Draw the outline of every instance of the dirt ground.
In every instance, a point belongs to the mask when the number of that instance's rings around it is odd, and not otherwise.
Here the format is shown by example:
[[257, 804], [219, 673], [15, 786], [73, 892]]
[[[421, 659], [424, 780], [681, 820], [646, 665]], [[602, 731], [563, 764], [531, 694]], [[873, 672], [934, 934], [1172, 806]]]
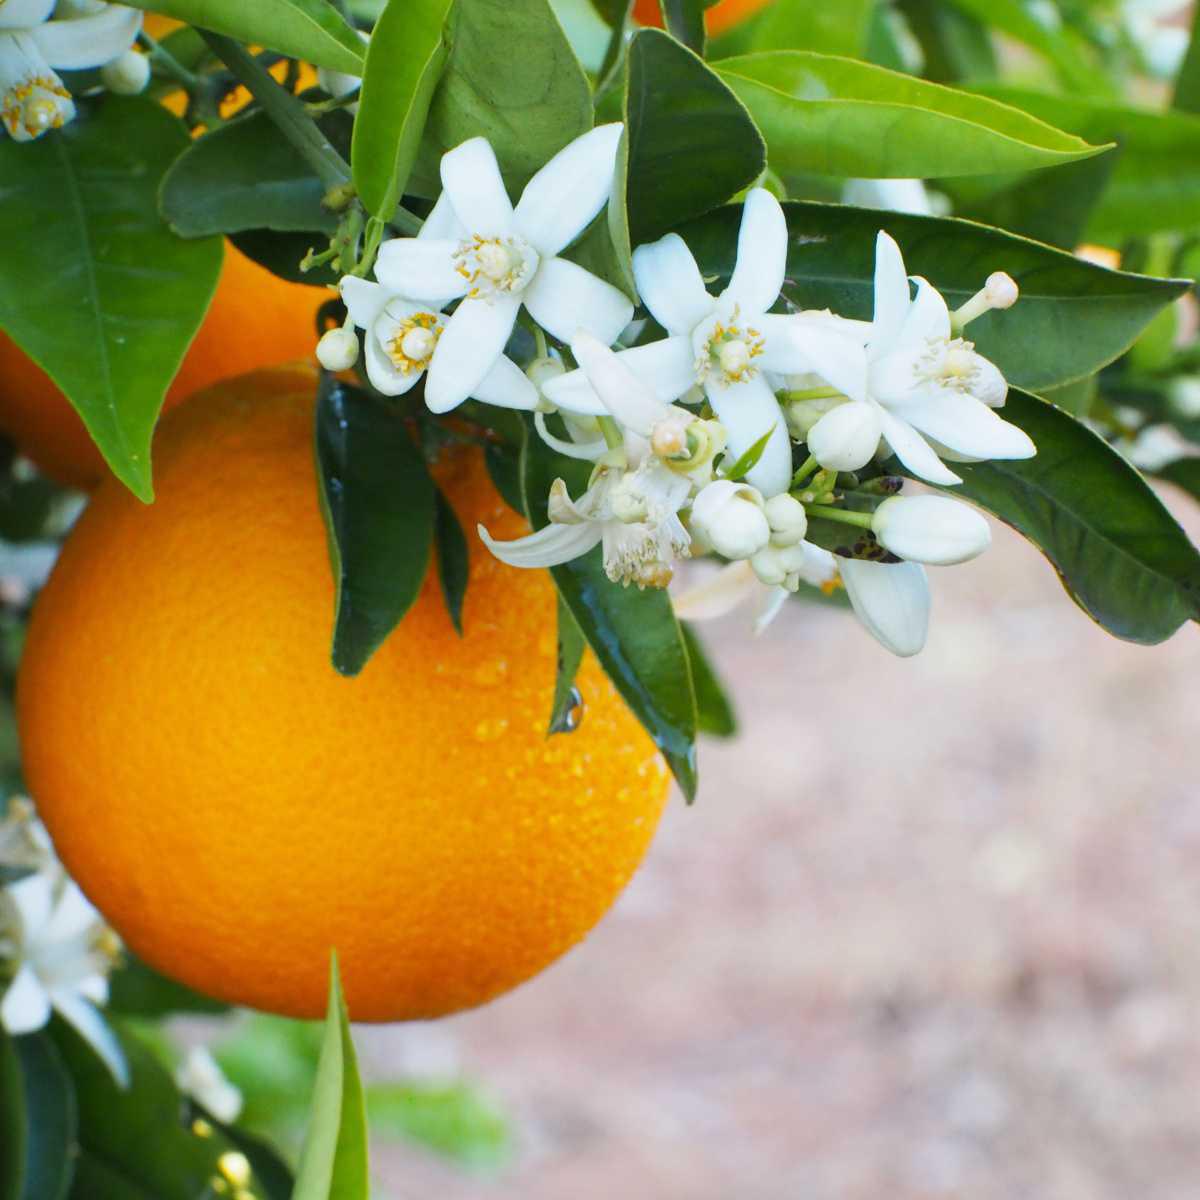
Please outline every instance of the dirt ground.
[[918, 660], [894, 661], [841, 613], [794, 603], [762, 638], [746, 637], [736, 616], [710, 630], [709, 644], [737, 699], [745, 730], [738, 741], [703, 745], [701, 798], [690, 811], [676, 797], [643, 871], [591, 939], [531, 984], [484, 1009], [433, 1025], [363, 1032], [367, 1064], [482, 1079], [513, 1115], [519, 1144], [512, 1166], [494, 1177], [471, 1177], [412, 1148], [381, 1146], [374, 1159], [382, 1193], [397, 1200], [643, 1200], [1194, 1200], [1200, 1193], [1200, 638], [1192, 626], [1165, 646], [1147, 649], [1112, 641], [1065, 600], [1051, 571], [1026, 544], [999, 528], [995, 549], [973, 565], [934, 572], [935, 610], [930, 646]]

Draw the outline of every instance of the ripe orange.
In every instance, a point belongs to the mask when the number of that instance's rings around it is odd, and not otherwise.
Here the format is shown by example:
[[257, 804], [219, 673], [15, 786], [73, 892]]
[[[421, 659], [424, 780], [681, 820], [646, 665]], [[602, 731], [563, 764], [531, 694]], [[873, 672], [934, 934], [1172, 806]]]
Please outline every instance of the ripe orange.
[[[717, 36], [749, 17], [769, 4], [772, 0], [720, 0], [705, 11], [706, 32], [711, 36]], [[635, 20], [642, 25], [662, 27], [662, 18], [659, 0], [636, 0], [633, 12]]]
[[[226, 243], [224, 267], [210, 309], [166, 395], [165, 407], [171, 407], [190, 394], [213, 383], [266, 365], [312, 359], [317, 338], [314, 314], [330, 293], [323, 289], [281, 280]], [[109, 474], [78, 415], [52, 381], [10, 340], [0, 333], [0, 429], [49, 476], [61, 483], [90, 490]]]
[[[18, 717], [27, 782], [66, 865], [132, 949], [159, 969], [211, 995], [285, 1014], [315, 1018], [325, 1007], [329, 952], [337, 948], [352, 1017], [370, 1021], [431, 1017], [482, 1003], [538, 972], [586, 934], [629, 880], [651, 839], [668, 791], [665, 769], [647, 737], [590, 656], [578, 676], [585, 714], [576, 732], [546, 737], [556, 658], [555, 591], [546, 573], [512, 569], [491, 558], [472, 534], [464, 638], [452, 631], [433, 571], [417, 603], [357, 679], [342, 678], [329, 664], [333, 590], [312, 459], [313, 381], [294, 372], [263, 372], [219, 385], [168, 415], [155, 441], [157, 502], [146, 508], [112, 479], [101, 486], [70, 537], [33, 614], [20, 671]], [[482, 521], [501, 538], [520, 535], [524, 523], [499, 500], [475, 450], [463, 450], [439, 465], [440, 481], [467, 531]]]

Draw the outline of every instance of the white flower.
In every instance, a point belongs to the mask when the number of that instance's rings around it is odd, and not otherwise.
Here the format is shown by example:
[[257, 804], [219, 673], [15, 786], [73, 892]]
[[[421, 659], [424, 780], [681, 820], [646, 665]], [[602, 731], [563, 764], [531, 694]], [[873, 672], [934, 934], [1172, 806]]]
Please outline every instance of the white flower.
[[991, 409], [1002, 405], [1008, 388], [996, 366], [975, 352], [972, 344], [952, 335], [955, 327], [993, 307], [1006, 307], [1016, 299], [1015, 283], [1000, 272], [990, 278], [986, 287], [952, 318], [942, 297], [925, 279], [916, 278], [917, 294], [913, 299], [900, 250], [892, 237], [881, 231], [877, 237], [873, 316], [865, 352], [865, 370], [858, 365], [859, 352], [841, 343], [838, 351], [848, 356], [840, 374], [845, 378], [862, 369], [862, 387], [842, 389], [849, 400], [813, 423], [808, 436], [809, 451], [822, 465], [843, 472], [862, 468], [875, 453], [881, 436], [909, 471], [930, 482], [946, 485], [962, 482], [939, 458], [938, 451], [966, 459], [1022, 459], [1037, 453], [1025, 432], [998, 417]]
[[71, 120], [75, 114], [74, 101], [53, 68], [72, 70], [99, 66], [122, 56], [135, 40], [143, 19], [139, 11], [119, 5], [104, 5], [94, 13], [70, 19], [50, 20], [55, 0], [0, 0], [0, 121], [11, 137], [24, 143]]
[[55, 1010], [89, 1042], [121, 1085], [128, 1083], [128, 1070], [119, 1042], [95, 1007], [107, 1000], [107, 977], [120, 947], [115, 935], [58, 864], [52, 861], [36, 874], [15, 882], [2, 893], [4, 906], [0, 911], [0, 925], [5, 931], [0, 957], [8, 957], [14, 972], [0, 1002], [0, 1023], [10, 1034], [19, 1035], [41, 1029]]
[[921, 652], [927, 639], [930, 609], [930, 595], [925, 569], [916, 562], [882, 563], [856, 559], [838, 558], [839, 572], [855, 613], [866, 628], [885, 648], [900, 657], [908, 657]]
[[920, 215], [935, 215], [924, 182], [918, 179], [890, 178], [884, 179], [862, 178], [847, 180], [843, 188], [842, 202], [849, 205]]
[[[645, 306], [669, 335], [666, 339], [622, 352], [619, 357], [650, 384], [661, 400], [679, 399], [699, 383], [726, 431], [731, 455], [736, 459], [769, 434], [764, 451], [745, 478], [768, 498], [787, 489], [792, 474], [791, 447], [786, 422], [767, 376], [813, 371], [841, 390], [855, 386], [864, 368], [854, 364], [851, 351], [857, 342], [850, 325], [823, 313], [791, 315], [768, 313], [778, 300], [784, 280], [788, 237], [785, 217], [777, 199], [763, 188], [749, 191], [743, 209], [735, 268], [728, 287], [716, 299], [707, 292], [694, 257], [678, 234], [669, 234], [655, 243], [638, 247], [633, 256], [635, 279]], [[548, 397], [562, 409], [596, 413], [599, 400], [580, 373], [570, 373], [546, 387]], [[848, 361], [854, 374], [845, 378], [841, 370]]]
[[536, 322], [563, 342], [582, 328], [609, 345], [630, 320], [632, 303], [618, 290], [558, 254], [583, 231], [605, 204], [611, 192], [616, 152], [622, 128], [619, 123], [597, 127], [568, 144], [528, 182], [515, 209], [508, 198], [492, 148], [485, 138], [473, 138], [442, 156], [443, 198], [420, 237], [393, 239], [381, 247], [375, 275], [391, 294], [445, 304], [460, 298], [456, 311], [447, 319], [429, 362], [426, 399], [432, 412], [447, 412], [478, 391], [501, 357], [522, 303]]
[[991, 535], [986, 519], [969, 506], [945, 496], [919, 495], [910, 497], [896, 496], [885, 499], [872, 516], [872, 530], [879, 541], [887, 550], [903, 559], [933, 565], [953, 565], [974, 558], [990, 545]]
[[230, 1082], [207, 1047], [199, 1046], [191, 1049], [175, 1074], [175, 1081], [181, 1091], [193, 1099], [219, 1121], [228, 1125], [236, 1120], [242, 1109], [243, 1099], [241, 1091]]
[[768, 545], [772, 532], [762, 495], [753, 486], [726, 479], [717, 479], [705, 486], [693, 501], [690, 521], [693, 532], [708, 546], [729, 560], [749, 559]]

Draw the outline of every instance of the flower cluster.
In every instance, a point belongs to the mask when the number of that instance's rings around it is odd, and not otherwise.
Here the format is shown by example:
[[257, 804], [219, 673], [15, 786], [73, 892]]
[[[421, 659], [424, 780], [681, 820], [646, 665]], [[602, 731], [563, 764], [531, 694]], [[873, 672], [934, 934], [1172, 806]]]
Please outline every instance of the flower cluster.
[[[745, 197], [735, 265], [725, 290], [713, 295], [684, 239], [673, 233], [633, 251], [634, 278], [650, 322], [631, 324], [635, 308], [621, 291], [559, 255], [602, 210], [610, 193], [621, 126], [600, 126], [571, 143], [534, 176], [513, 206], [488, 141], [472, 138], [441, 159], [442, 193], [417, 237], [388, 240], [380, 249], [373, 282], [350, 275], [340, 289], [349, 314], [346, 328], [328, 332], [317, 350], [327, 368], [344, 370], [358, 357], [351, 324], [364, 330], [366, 375], [386, 395], [402, 394], [423, 377], [426, 405], [445, 414], [468, 398], [533, 412], [538, 434], [558, 452], [596, 464], [586, 491], [573, 498], [561, 478], [550, 490], [547, 526], [513, 542], [497, 542], [482, 527], [479, 534], [496, 557], [522, 568], [556, 566], [600, 546], [609, 578], [642, 587], [666, 587], [680, 558], [712, 552], [729, 562], [720, 580], [677, 598], [679, 612], [693, 617], [723, 611], [750, 591], [760, 590], [767, 618], [800, 586], [845, 587], [860, 619], [883, 644], [898, 654], [913, 654], [924, 644], [930, 598], [923, 564], [961, 563], [987, 548], [990, 529], [977, 511], [943, 495], [898, 496], [902, 481], [881, 467], [893, 454], [910, 476], [944, 487], [962, 482], [947, 463], [1030, 457], [1036, 449], [1023, 431], [996, 415], [1008, 392], [1000, 371], [963, 338], [964, 326], [984, 312], [1015, 303], [1017, 285], [1002, 272], [954, 313], [931, 283], [908, 277], [898, 245], [882, 230], [877, 239], [873, 320], [849, 320], [825, 310], [795, 311], [783, 295], [789, 239], [784, 212], [770, 191], [754, 187]], [[563, 351], [546, 352], [524, 371], [504, 354], [521, 311]]]
[[0, 123], [15, 141], [29, 141], [70, 121], [75, 115], [74, 101], [55, 69], [72, 70], [102, 67], [102, 80], [111, 90], [127, 93], [141, 91], [149, 80], [149, 66], [144, 57], [129, 50], [141, 29], [142, 17], [140, 10], [97, 0], [53, 0], [0, 0]]

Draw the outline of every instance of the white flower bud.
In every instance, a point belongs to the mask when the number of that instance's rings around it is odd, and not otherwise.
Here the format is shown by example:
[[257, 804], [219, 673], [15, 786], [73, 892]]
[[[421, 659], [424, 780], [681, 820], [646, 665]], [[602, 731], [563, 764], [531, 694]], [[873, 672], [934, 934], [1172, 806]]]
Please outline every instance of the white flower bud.
[[784, 586], [790, 573], [782, 556], [784, 552], [774, 547], [769, 546], [750, 557], [750, 564], [759, 581], [767, 586]]
[[524, 371], [541, 395], [543, 387], [552, 380], [564, 374], [566, 369], [561, 360], [550, 356], [536, 358]]
[[358, 359], [359, 349], [358, 338], [352, 330], [344, 327], [331, 329], [324, 333], [317, 344], [316, 353], [319, 362], [327, 371], [336, 372], [347, 370], [353, 367]]
[[810, 430], [823, 416], [845, 403], [841, 397], [790, 401], [785, 406], [785, 418], [790, 433], [799, 440], [806, 440]]
[[116, 58], [103, 65], [100, 70], [101, 81], [110, 92], [120, 95], [136, 95], [144, 91], [150, 80], [151, 70], [148, 58], [144, 55], [132, 50], [127, 50]]
[[873, 514], [872, 529], [881, 544], [902, 559], [934, 565], [953, 565], [974, 558], [989, 546], [991, 538], [990, 529], [985, 519], [975, 510], [960, 502], [941, 495], [922, 495], [910, 497], [892, 497], [884, 501]]
[[840, 405], [820, 419], [809, 431], [807, 443], [809, 452], [822, 467], [838, 471], [854, 471], [866, 465], [877, 450], [881, 438], [882, 422], [878, 405], [869, 402], [855, 401]]
[[803, 540], [807, 531], [807, 514], [802, 504], [788, 493], [779, 493], [765, 502], [764, 511], [771, 529], [771, 545], [778, 547], [793, 546]]
[[691, 518], [693, 528], [707, 544], [724, 557], [733, 560], [750, 558], [768, 545], [771, 529], [764, 511], [764, 503], [760, 493], [749, 485], [728, 480], [716, 480], [703, 488], [693, 501]]

